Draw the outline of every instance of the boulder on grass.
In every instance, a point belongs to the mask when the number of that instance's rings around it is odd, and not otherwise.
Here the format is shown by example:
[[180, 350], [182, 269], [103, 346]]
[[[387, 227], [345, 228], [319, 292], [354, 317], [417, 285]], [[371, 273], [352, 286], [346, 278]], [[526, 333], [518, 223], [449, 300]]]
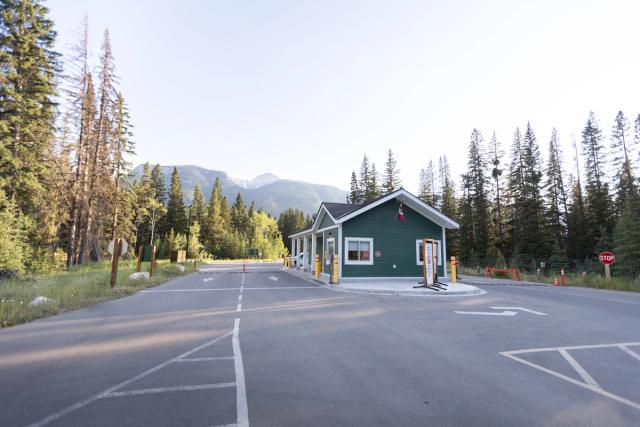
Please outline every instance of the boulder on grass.
[[7, 280], [9, 280], [18, 278], [18, 271], [14, 269], [0, 269], [0, 282]]
[[135, 272], [129, 276], [129, 279], [136, 280], [149, 280], [150, 276], [149, 272]]
[[38, 296], [29, 302], [28, 305], [32, 307], [44, 304], [49, 304], [53, 302], [54, 301], [46, 297], [40, 296]]
[[180, 272], [184, 272], [185, 271], [185, 267], [183, 265], [177, 264], [176, 267]]

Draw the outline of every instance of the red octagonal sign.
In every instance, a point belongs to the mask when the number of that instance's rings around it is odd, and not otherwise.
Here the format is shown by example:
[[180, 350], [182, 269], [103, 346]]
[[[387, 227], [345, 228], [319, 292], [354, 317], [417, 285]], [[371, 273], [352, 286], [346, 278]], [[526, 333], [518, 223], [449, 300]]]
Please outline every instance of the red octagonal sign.
[[599, 254], [599, 258], [600, 262], [606, 265], [614, 264], [615, 260], [615, 256], [613, 253], [609, 252], [603, 252]]

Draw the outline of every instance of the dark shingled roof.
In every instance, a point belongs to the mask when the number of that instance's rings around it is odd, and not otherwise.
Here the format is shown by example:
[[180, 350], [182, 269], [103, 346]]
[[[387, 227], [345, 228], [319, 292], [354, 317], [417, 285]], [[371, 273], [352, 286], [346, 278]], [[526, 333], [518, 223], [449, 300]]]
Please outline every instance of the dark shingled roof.
[[326, 203], [322, 203], [325, 207], [333, 217], [335, 220], [350, 213], [362, 207], [362, 205], [357, 204], [335, 203]]

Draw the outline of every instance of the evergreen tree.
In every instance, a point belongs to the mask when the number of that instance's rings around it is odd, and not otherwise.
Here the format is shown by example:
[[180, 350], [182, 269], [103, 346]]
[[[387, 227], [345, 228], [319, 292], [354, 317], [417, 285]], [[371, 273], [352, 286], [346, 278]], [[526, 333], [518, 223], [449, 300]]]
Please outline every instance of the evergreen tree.
[[594, 239], [591, 243], [590, 252], [592, 256], [603, 250], [611, 250], [611, 235], [613, 227], [612, 206], [608, 184], [605, 177], [606, 156], [602, 142], [603, 136], [592, 111], [582, 132], [582, 146], [586, 169], [586, 197], [585, 210], [588, 228], [594, 233]]
[[474, 227], [475, 217], [473, 207], [471, 181], [468, 174], [462, 174], [462, 196], [458, 208], [458, 216], [460, 219], [460, 227], [458, 231], [459, 250], [458, 255], [461, 261], [467, 265], [478, 265], [479, 261], [473, 249], [475, 239], [474, 232]]
[[247, 237], [249, 230], [249, 217], [247, 213], [245, 204], [241, 193], [238, 192], [234, 203], [231, 209], [231, 218], [233, 227], [236, 232], [243, 238]]
[[278, 229], [280, 232], [281, 238], [289, 253], [292, 253], [291, 242], [289, 236], [294, 233], [310, 227], [311, 223], [310, 218], [306, 217], [301, 209], [288, 208], [279, 215], [277, 222]]
[[361, 197], [360, 188], [357, 177], [355, 171], [352, 171], [350, 185], [350, 191], [347, 197], [347, 202], [354, 204], [361, 204]]
[[383, 173], [382, 192], [387, 194], [396, 190], [401, 187], [401, 181], [399, 175], [400, 171], [397, 166], [397, 162], [392, 151], [393, 150], [389, 150], [387, 160], [385, 164], [384, 175]]
[[429, 183], [426, 169], [422, 168], [420, 171], [418, 189], [418, 197], [423, 201], [430, 204], [430, 196]]
[[186, 234], [187, 222], [185, 211], [183, 191], [179, 173], [178, 173], [177, 168], [174, 167], [171, 177], [171, 183], [169, 193], [169, 198], [167, 208], [165, 231], [173, 229], [176, 234]]
[[28, 255], [28, 251], [26, 223], [25, 219], [17, 206], [14, 198], [8, 199], [3, 190], [0, 190], [0, 269], [10, 269], [23, 271], [24, 263]]
[[228, 229], [228, 223], [225, 218], [224, 212], [227, 201], [222, 192], [221, 181], [219, 177], [217, 177], [213, 186], [207, 211], [207, 216], [203, 224], [202, 235], [203, 233], [205, 247], [210, 253], [219, 257], [223, 256], [222, 249]]
[[380, 196], [380, 188], [378, 183], [379, 181], [379, 175], [376, 169], [375, 163], [372, 163], [371, 166], [369, 177], [367, 184], [366, 193], [366, 197], [368, 201], [374, 200]]
[[[455, 196], [455, 187], [451, 175], [450, 170], [446, 156], [444, 156], [439, 159], [439, 174], [441, 178], [440, 182], [442, 186], [441, 191], [442, 198], [441, 209], [442, 213], [457, 221], [457, 202]], [[456, 230], [447, 230], [447, 254], [445, 254], [448, 260], [451, 255], [459, 256], [460, 247], [458, 235], [460, 231]]]
[[566, 253], [565, 243], [567, 230], [567, 221], [568, 209], [562, 167], [562, 157], [556, 129], [553, 128], [549, 146], [549, 156], [546, 171], [547, 180], [545, 185], [546, 189], [546, 196], [548, 208], [546, 214], [546, 226], [548, 231], [547, 235], [550, 239], [550, 245], [557, 257], [561, 256]]
[[616, 255], [616, 269], [626, 274], [632, 274], [640, 258], [640, 201], [637, 193], [628, 193], [624, 203], [622, 212], [614, 230], [614, 248]]
[[45, 155], [53, 140], [55, 106], [54, 99], [56, 95], [55, 76], [58, 66], [58, 54], [53, 50], [56, 34], [53, 28], [53, 23], [48, 17], [49, 10], [39, 0], [4, 0], [0, 6], [0, 189], [4, 190], [7, 198], [15, 200], [19, 210], [35, 220], [46, 206], [42, 206], [43, 195], [48, 190], [43, 187], [44, 177], [48, 173]]
[[360, 196], [360, 203], [367, 203], [375, 198], [368, 192], [371, 188], [371, 166], [367, 155], [365, 154], [362, 161], [360, 169], [360, 177], [358, 181], [358, 185]]
[[466, 186], [467, 197], [472, 216], [471, 251], [471, 259], [482, 264], [492, 262], [489, 258], [491, 254], [488, 249], [494, 243], [491, 239], [490, 226], [489, 203], [487, 196], [488, 185], [486, 174], [487, 164], [483, 144], [483, 138], [481, 133], [475, 128], [471, 134], [468, 158], [468, 165], [466, 177], [467, 181]]
[[550, 252], [550, 248], [547, 243], [549, 240], [544, 229], [544, 208], [541, 193], [542, 172], [543, 168], [542, 162], [535, 134], [530, 124], [531, 123], [527, 123], [523, 141], [524, 188], [525, 192], [524, 196], [524, 215], [522, 219], [523, 233], [522, 251], [527, 257], [528, 262], [533, 260], [546, 258]]
[[130, 222], [122, 227], [119, 233], [118, 227], [119, 213], [124, 210], [128, 210], [130, 194], [124, 196], [125, 200], [121, 200], [121, 188], [123, 179], [131, 168], [131, 163], [127, 161], [126, 156], [134, 155], [134, 144], [130, 137], [132, 137], [130, 117], [126, 103], [121, 93], [118, 93], [114, 110], [115, 123], [112, 130], [113, 134], [112, 139], [112, 171], [114, 185], [112, 196], [112, 231], [111, 238], [114, 239], [119, 235], [125, 236], [132, 227]]
[[508, 245], [510, 254], [504, 253], [512, 259], [512, 264], [518, 266], [517, 262], [521, 262], [522, 244], [522, 239], [524, 232], [522, 222], [525, 196], [524, 179], [523, 145], [522, 136], [520, 129], [516, 128], [513, 139], [511, 150], [511, 161], [510, 165], [507, 189], [508, 195], [507, 223], [508, 229]]
[[205, 219], [207, 215], [207, 207], [205, 199], [199, 185], [196, 184], [193, 194], [193, 198], [191, 208], [191, 219], [192, 223], [197, 222], [201, 224]]
[[151, 185], [153, 192], [154, 197], [161, 203], [166, 203], [167, 193], [165, 183], [165, 179], [160, 165], [156, 164], [153, 168], [151, 172]]
[[584, 260], [591, 251], [591, 234], [587, 227], [587, 222], [581, 183], [578, 151], [576, 141], [573, 141], [574, 155], [574, 159], [576, 170], [576, 178], [575, 183], [572, 177], [570, 186], [572, 190], [571, 198], [571, 202], [568, 209], [567, 222], [567, 256], [572, 259]]
[[421, 170], [420, 175], [420, 179], [418, 197], [426, 203], [430, 205], [435, 207], [437, 203], [436, 191], [435, 186], [435, 174], [436, 176], [434, 165], [432, 160], [430, 160], [426, 168]]
[[503, 210], [503, 200], [504, 194], [502, 174], [503, 170], [500, 165], [504, 154], [501, 148], [495, 132], [494, 132], [491, 139], [490, 148], [491, 156], [490, 161], [493, 166], [491, 173], [493, 180], [493, 200], [494, 198], [493, 220], [495, 232], [495, 245], [500, 254], [504, 257], [506, 242], [506, 231], [505, 218]]
[[614, 184], [616, 191], [616, 198], [613, 204], [613, 214], [615, 218], [619, 218], [623, 210], [629, 194], [636, 191], [635, 184], [635, 179], [633, 172], [634, 145], [630, 143], [629, 134], [629, 123], [623, 112], [619, 111], [615, 118], [611, 136], [612, 143], [611, 148], [613, 157], [612, 165], [622, 165], [614, 171]]

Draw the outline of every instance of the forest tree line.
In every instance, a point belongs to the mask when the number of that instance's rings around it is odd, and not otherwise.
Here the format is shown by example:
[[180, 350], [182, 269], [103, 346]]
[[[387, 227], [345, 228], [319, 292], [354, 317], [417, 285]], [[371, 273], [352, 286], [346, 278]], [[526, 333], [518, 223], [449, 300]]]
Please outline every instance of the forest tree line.
[[[457, 185], [452, 178], [447, 158], [440, 156], [436, 166], [432, 160], [420, 171], [418, 196], [460, 224], [460, 229], [447, 232], [447, 252], [460, 258], [463, 264], [470, 266], [512, 266], [534, 270], [544, 261], [546, 268], [578, 267], [595, 262], [600, 251], [613, 251], [617, 256], [616, 270], [623, 273], [638, 273], [640, 269], [640, 197], [637, 174], [640, 163], [638, 152], [640, 145], [640, 114], [632, 121], [620, 110], [611, 123], [611, 130], [607, 137], [593, 112], [588, 117], [578, 141], [573, 141], [573, 167], [569, 172], [564, 169], [564, 161], [557, 130], [553, 129], [546, 145], [547, 156], [543, 158], [536, 134], [530, 123], [515, 130], [508, 157], [494, 132], [488, 142], [478, 129], [471, 131], [466, 171]], [[348, 202], [365, 203], [391, 191], [398, 186], [381, 186], [375, 167], [365, 155], [359, 173], [352, 172]], [[398, 170], [390, 150], [382, 181], [386, 182]]]
[[159, 164], [152, 168], [146, 163], [139, 178], [135, 180], [131, 188], [139, 220], [135, 222], [135, 233], [129, 237], [140, 245], [157, 245], [160, 258], [168, 258], [173, 251], [188, 249], [188, 258], [206, 257], [238, 259], [247, 257], [250, 249], [257, 249], [263, 258], [271, 259], [283, 256], [286, 251], [278, 223], [274, 217], [255, 206], [253, 202], [247, 208], [241, 193], [238, 192], [232, 205], [223, 193], [220, 179], [216, 177], [208, 202], [200, 186], [195, 186], [191, 206], [185, 206], [181, 180], [177, 168], [173, 168], [169, 190], [165, 188], [164, 178]]
[[280, 257], [285, 251], [275, 218], [251, 206], [247, 209], [240, 193], [231, 207], [222, 192], [219, 182], [213, 187], [208, 205], [198, 187], [191, 208], [184, 207], [180, 180], [176, 170], [173, 175], [170, 189], [166, 193], [159, 166], [152, 169], [147, 164], [140, 179], [132, 179], [129, 159], [134, 154], [133, 127], [125, 98], [121, 91], [109, 31], [104, 32], [96, 64], [92, 62], [89, 25], [86, 17], [80, 25], [75, 42], [65, 56], [55, 51], [56, 32], [48, 10], [40, 0], [0, 1], [0, 269], [41, 272], [66, 268], [105, 258], [108, 242], [117, 237], [125, 238], [134, 247], [139, 244], [157, 244], [162, 258], [173, 250], [186, 248], [188, 235], [190, 257], [201, 249], [217, 257], [243, 257], [250, 246], [259, 249], [265, 257]]

